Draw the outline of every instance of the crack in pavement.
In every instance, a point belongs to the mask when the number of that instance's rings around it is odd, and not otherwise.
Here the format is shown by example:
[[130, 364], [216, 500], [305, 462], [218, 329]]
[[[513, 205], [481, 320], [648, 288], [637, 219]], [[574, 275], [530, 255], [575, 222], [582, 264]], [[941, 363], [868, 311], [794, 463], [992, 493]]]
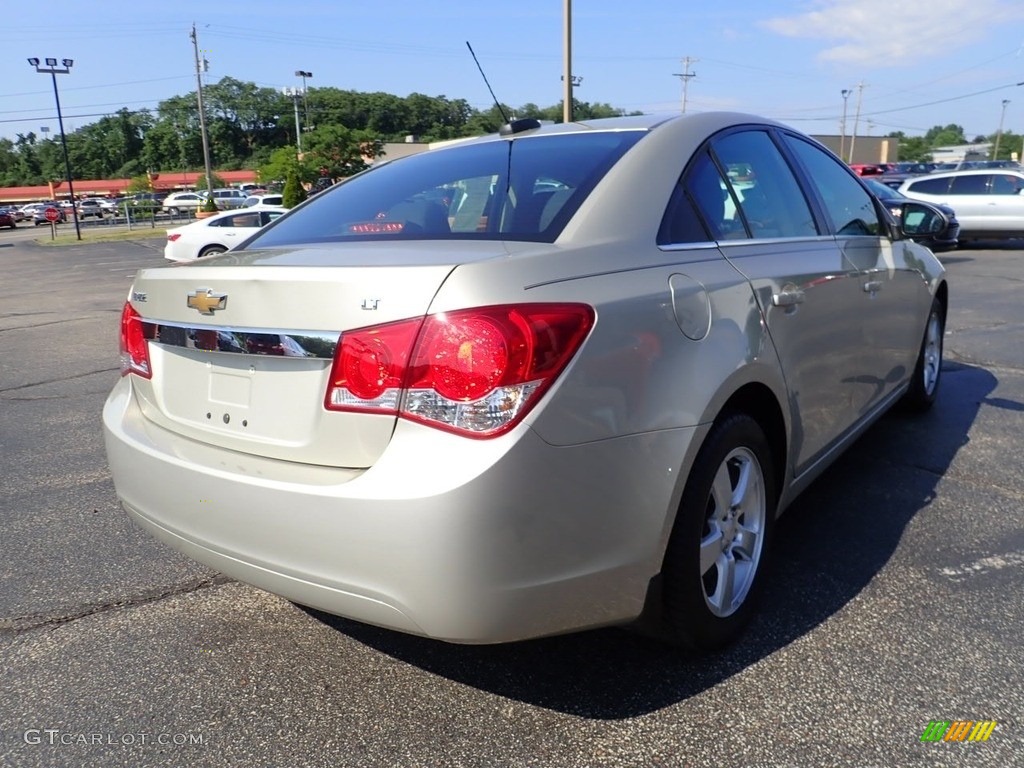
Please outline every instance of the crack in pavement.
[[[0, 328], [0, 333], [42, 328], [48, 326], [79, 322], [85, 320], [97, 319], [91, 316], [77, 316], [79, 317], [68, 318], [34, 324], [19, 326], [15, 326], [4, 328]], [[109, 314], [118, 313], [122, 310], [106, 309], [99, 309], [93, 311]]]
[[[62, 377], [36, 382], [19, 385], [3, 389], [0, 389], [0, 395], [25, 389], [50, 384], [71, 381], [98, 374], [103, 374], [118, 371], [120, 367], [110, 367], [86, 372], [72, 376]], [[14, 398], [4, 398], [3, 399], [11, 400]]]
[[1015, 366], [1006, 364], [989, 361], [979, 360], [951, 349], [947, 346], [944, 351], [944, 356], [947, 361], [955, 362], [960, 364], [983, 368], [990, 371], [1001, 372], [1024, 373], [1024, 367]]
[[83, 618], [121, 609], [137, 607], [169, 598], [188, 594], [234, 582], [232, 578], [219, 574], [210, 578], [198, 580], [170, 589], [161, 589], [112, 602], [87, 605], [61, 613], [45, 614], [33, 614], [8, 618], [0, 618], [0, 635], [18, 635], [33, 630], [57, 627]]

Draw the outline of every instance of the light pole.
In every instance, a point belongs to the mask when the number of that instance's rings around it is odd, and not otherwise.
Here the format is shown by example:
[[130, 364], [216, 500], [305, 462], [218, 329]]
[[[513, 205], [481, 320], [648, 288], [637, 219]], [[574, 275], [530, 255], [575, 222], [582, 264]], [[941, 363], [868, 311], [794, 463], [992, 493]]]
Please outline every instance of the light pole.
[[1011, 101], [1007, 99], [1002, 99], [1002, 107], [999, 127], [997, 131], [995, 145], [992, 157], [993, 161], [998, 159], [998, 155], [1006, 108]]
[[301, 70], [295, 70], [295, 76], [302, 78], [303, 115], [305, 130], [312, 130], [309, 121], [306, 79], [308, 78], [312, 78], [313, 74], [312, 72]]
[[294, 114], [296, 134], [296, 140], [297, 152], [300, 157], [302, 153], [301, 134], [298, 101], [299, 93], [299, 89], [295, 88], [287, 87], [281, 90], [284, 95], [292, 97], [294, 108]]
[[51, 74], [52, 79], [64, 158], [65, 170], [77, 239], [81, 240], [80, 229], [71, 171], [64, 129], [57, 85], [56, 74], [69, 74], [74, 61], [68, 58], [62, 59], [59, 68], [57, 58], [45, 58], [45, 66], [41, 65], [39, 58], [27, 58], [29, 65], [34, 67], [38, 73], [47, 73]]
[[851, 89], [843, 89], [841, 93], [843, 100], [843, 108], [841, 124], [841, 136], [840, 157], [844, 162], [848, 162], [845, 156], [846, 123], [847, 117], [847, 104]]
[[213, 200], [213, 176], [208, 137], [205, 118], [205, 110], [203, 101], [202, 80], [202, 73], [207, 65], [205, 58], [200, 60], [195, 24], [193, 24], [190, 36], [191, 41], [193, 42], [197, 83], [197, 104], [202, 144], [206, 185], [208, 200]]

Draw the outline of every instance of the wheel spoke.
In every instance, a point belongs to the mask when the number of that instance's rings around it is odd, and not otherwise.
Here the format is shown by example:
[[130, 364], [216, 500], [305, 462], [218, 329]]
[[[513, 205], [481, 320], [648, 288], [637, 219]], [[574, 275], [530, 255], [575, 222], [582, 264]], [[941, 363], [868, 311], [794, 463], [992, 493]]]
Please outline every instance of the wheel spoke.
[[727, 462], [723, 462], [715, 476], [711, 492], [711, 497], [714, 504], [714, 509], [711, 514], [713, 519], [723, 519], [732, 505], [734, 491], [732, 486]]
[[729, 551], [722, 552], [716, 563], [717, 573], [717, 584], [713, 595], [709, 596], [708, 600], [722, 612], [728, 612], [734, 599], [736, 574], [736, 562]]
[[739, 476], [732, 497], [732, 506], [737, 508], [744, 509], [751, 498], [752, 482], [751, 461], [744, 459], [736, 459], [739, 469]]
[[722, 548], [721, 544], [723, 536], [721, 529], [713, 523], [711, 532], [702, 539], [700, 547], [700, 573], [703, 577], [711, 568], [715, 566], [717, 560], [722, 553]]
[[743, 559], [749, 561], [753, 560], [756, 546], [759, 536], [759, 532], [747, 527], [740, 527], [731, 549], [735, 553], [739, 553]]

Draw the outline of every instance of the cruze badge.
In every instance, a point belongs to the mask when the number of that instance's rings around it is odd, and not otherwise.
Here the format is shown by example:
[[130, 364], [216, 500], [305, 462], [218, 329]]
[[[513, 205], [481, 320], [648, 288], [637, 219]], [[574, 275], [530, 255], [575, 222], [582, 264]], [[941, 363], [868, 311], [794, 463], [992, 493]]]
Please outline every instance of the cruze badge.
[[204, 315], [212, 315], [215, 311], [225, 309], [227, 300], [227, 294], [214, 293], [211, 289], [206, 288], [202, 288], [189, 293], [187, 297], [187, 306], [198, 311]]

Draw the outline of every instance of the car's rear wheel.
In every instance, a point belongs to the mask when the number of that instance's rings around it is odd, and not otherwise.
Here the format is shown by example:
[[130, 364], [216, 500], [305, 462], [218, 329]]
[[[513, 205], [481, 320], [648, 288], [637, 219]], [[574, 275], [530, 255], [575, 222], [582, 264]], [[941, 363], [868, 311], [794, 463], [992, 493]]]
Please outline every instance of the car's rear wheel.
[[932, 303], [918, 357], [908, 391], [904, 397], [903, 404], [909, 410], [920, 412], [928, 410], [934, 403], [937, 396], [940, 382], [944, 340], [945, 312], [939, 300], [935, 298]]
[[173, 216], [177, 216], [179, 213], [179, 209], [175, 207], [172, 207], [167, 209], [168, 214], [172, 215]]
[[227, 249], [222, 246], [218, 245], [214, 245], [204, 248], [199, 254], [199, 258], [201, 258], [225, 252]]
[[663, 602], [665, 625], [670, 638], [696, 651], [710, 651], [734, 641], [750, 619], [763, 580], [776, 506], [772, 453], [761, 426], [748, 414], [736, 413], [717, 420], [699, 453], [686, 485], [666, 554], [663, 572]]

